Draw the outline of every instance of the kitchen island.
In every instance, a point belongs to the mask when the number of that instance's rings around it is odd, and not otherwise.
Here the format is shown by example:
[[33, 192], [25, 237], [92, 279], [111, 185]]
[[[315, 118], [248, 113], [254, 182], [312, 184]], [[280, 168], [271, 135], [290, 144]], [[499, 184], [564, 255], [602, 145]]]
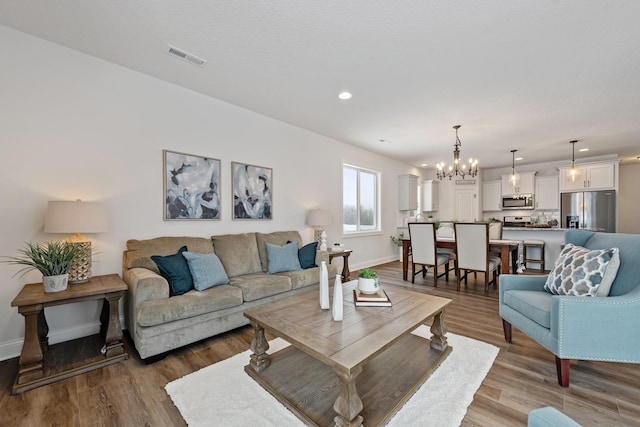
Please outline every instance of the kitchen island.
[[545, 228], [515, 227], [503, 227], [503, 239], [516, 240], [531, 240], [529, 239], [541, 240], [545, 242], [545, 270], [550, 270], [559, 256], [564, 240], [564, 232], [566, 229], [557, 227]]

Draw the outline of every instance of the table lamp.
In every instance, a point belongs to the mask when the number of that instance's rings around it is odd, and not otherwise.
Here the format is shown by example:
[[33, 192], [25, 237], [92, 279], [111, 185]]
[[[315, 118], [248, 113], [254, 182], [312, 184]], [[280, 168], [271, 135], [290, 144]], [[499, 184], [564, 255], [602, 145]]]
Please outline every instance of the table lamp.
[[75, 284], [88, 282], [91, 277], [91, 266], [92, 258], [91, 241], [85, 236], [79, 233], [99, 233], [107, 231], [107, 215], [104, 206], [98, 203], [77, 201], [49, 201], [45, 221], [44, 233], [75, 233], [75, 235], [67, 239], [68, 242], [81, 246], [83, 255], [74, 260], [69, 272], [69, 283]]
[[325, 230], [321, 227], [326, 226], [331, 224], [331, 212], [327, 209], [313, 209], [308, 212], [307, 221], [307, 225], [311, 225], [315, 228], [314, 233], [314, 238], [320, 245], [320, 250], [325, 251], [327, 250], [326, 239], [327, 241], [327, 236]]

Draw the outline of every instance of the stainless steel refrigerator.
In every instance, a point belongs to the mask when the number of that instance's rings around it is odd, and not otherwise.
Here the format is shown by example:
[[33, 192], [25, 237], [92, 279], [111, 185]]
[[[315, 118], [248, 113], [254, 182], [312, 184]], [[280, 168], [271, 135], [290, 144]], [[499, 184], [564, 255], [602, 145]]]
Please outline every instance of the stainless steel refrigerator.
[[561, 213], [562, 227], [567, 228], [575, 228], [612, 233], [616, 231], [616, 195], [614, 190], [607, 190], [605, 191], [577, 192], [561, 194]]

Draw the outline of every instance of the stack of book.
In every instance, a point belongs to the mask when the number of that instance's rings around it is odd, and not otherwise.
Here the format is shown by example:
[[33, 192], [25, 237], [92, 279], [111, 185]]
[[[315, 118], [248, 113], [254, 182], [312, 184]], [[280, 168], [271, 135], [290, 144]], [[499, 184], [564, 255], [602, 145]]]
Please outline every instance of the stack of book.
[[354, 302], [355, 306], [376, 306], [389, 307], [392, 305], [391, 301], [385, 291], [381, 289], [377, 292], [373, 294], [366, 294], [361, 292], [357, 289], [354, 289], [353, 292], [354, 298]]

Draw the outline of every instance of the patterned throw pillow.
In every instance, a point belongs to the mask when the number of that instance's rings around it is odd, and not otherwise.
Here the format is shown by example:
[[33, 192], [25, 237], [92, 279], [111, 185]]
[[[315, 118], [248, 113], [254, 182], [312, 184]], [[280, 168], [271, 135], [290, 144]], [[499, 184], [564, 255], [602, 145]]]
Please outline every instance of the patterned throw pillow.
[[271, 274], [289, 271], [301, 270], [301, 268], [298, 256], [298, 242], [293, 242], [280, 246], [266, 242], [266, 246], [268, 262], [268, 273]]
[[599, 249], [593, 250], [571, 244], [567, 244], [564, 248], [547, 278], [544, 288], [553, 294], [558, 295], [586, 296], [607, 297], [620, 265], [618, 248]]

